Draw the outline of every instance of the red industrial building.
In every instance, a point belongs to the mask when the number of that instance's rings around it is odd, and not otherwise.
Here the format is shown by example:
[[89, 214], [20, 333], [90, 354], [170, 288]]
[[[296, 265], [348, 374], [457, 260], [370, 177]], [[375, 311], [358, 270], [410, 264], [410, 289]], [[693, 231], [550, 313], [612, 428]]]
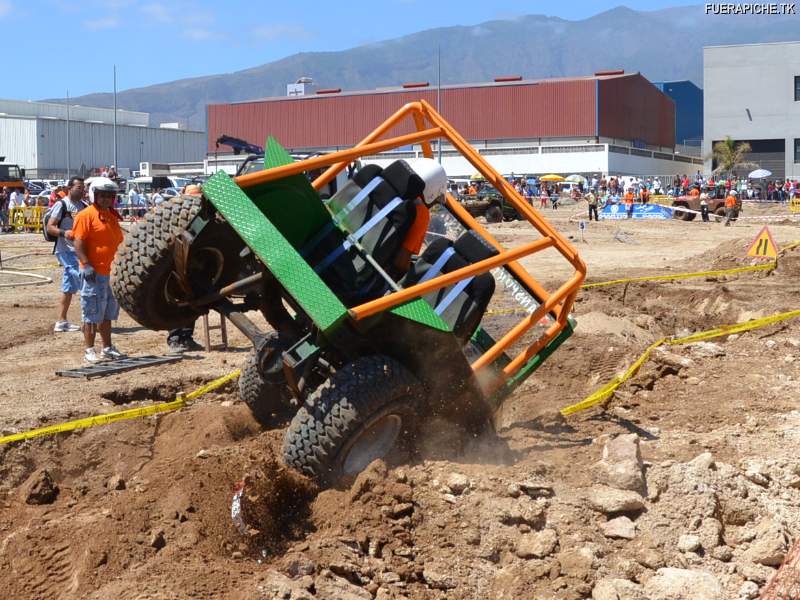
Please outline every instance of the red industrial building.
[[[471, 143], [544, 143], [561, 140], [577, 143], [607, 143], [671, 153], [675, 145], [675, 103], [640, 74], [609, 71], [585, 77], [539, 80], [523, 80], [518, 77], [498, 78], [495, 82], [442, 86], [440, 112]], [[270, 134], [286, 147], [295, 150], [323, 150], [350, 146], [358, 142], [386, 118], [406, 103], [421, 99], [437, 106], [437, 89], [424, 83], [392, 88], [353, 92], [320, 89], [313, 95], [268, 98], [254, 101], [208, 105], [208, 150], [214, 152], [216, 138], [226, 134], [260, 144]], [[395, 134], [408, 133], [411, 126], [394, 130]]]

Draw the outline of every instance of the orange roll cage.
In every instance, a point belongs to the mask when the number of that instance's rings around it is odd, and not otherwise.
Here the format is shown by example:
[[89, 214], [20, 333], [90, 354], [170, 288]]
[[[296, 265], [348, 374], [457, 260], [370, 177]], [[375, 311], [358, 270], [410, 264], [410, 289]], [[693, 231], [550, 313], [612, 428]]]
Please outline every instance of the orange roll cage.
[[[361, 320], [470, 277], [504, 266], [542, 302], [533, 312], [525, 316], [471, 365], [475, 372], [493, 363], [507, 349], [549, 313], [555, 320], [540, 337], [516, 355], [502, 370], [502, 380], [512, 376], [568, 326], [567, 320], [586, 274], [586, 265], [572, 246], [531, 206], [527, 203], [501, 175], [424, 100], [406, 104], [354, 147], [263, 171], [235, 177], [235, 182], [243, 189], [299, 173], [328, 167], [312, 184], [318, 191], [351, 162], [361, 157], [413, 144], [421, 144], [424, 157], [433, 158], [431, 139], [444, 139], [450, 142], [475, 168], [541, 235], [541, 239], [510, 250], [505, 249], [473, 216], [448, 193], [445, 201], [447, 209], [468, 227], [479, 234], [499, 252], [495, 256], [351, 308], [350, 315], [356, 320]], [[516, 262], [520, 258], [548, 248], [555, 248], [574, 268], [574, 274], [554, 292], [549, 292]], [[385, 138], [386, 134], [410, 116], [417, 132]]]

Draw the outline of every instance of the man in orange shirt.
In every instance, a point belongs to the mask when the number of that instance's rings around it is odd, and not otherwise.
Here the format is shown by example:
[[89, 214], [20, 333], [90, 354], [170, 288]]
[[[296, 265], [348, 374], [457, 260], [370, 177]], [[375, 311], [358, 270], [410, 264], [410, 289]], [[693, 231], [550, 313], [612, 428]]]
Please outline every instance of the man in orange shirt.
[[[111, 343], [111, 321], [118, 318], [119, 306], [111, 291], [110, 280], [111, 265], [118, 246], [123, 241], [123, 235], [119, 222], [121, 218], [113, 208], [118, 190], [117, 184], [108, 178], [96, 178], [90, 186], [90, 199], [93, 204], [80, 212], [75, 218], [72, 229], [75, 242], [75, 250], [81, 265], [81, 304], [85, 349], [84, 360], [94, 363], [104, 359], [114, 360], [125, 357]], [[104, 346], [99, 357], [93, 347], [98, 329]]]
[[627, 212], [627, 218], [630, 219], [632, 218], [634, 206], [634, 196], [631, 188], [625, 193], [624, 198], [624, 202], [626, 206]]
[[725, 200], [725, 216], [724, 225], [729, 226], [735, 212], [737, 203], [737, 190], [731, 190], [729, 194]]

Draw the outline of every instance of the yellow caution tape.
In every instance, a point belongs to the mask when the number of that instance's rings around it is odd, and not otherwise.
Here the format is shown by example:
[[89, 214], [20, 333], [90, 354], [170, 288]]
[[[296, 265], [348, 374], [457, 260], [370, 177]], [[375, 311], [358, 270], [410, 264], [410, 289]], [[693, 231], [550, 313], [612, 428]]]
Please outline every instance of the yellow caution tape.
[[173, 411], [187, 406], [188, 402], [220, 387], [240, 375], [240, 369], [213, 381], [206, 385], [185, 395], [179, 394], [175, 400], [146, 407], [94, 416], [45, 427], [7, 436], [0, 437], [0, 444], [8, 443], [43, 436], [80, 429], [84, 429], [100, 425], [113, 423], [119, 421], [148, 416], [160, 413]]
[[[733, 269], [719, 269], [715, 271], [699, 271], [695, 273], [677, 273], [673, 275], [655, 275], [648, 277], [630, 277], [626, 279], [615, 279], [611, 281], [599, 281], [596, 283], [584, 283], [580, 288], [585, 289], [610, 285], [618, 285], [622, 283], [629, 283], [635, 281], [668, 281], [672, 279], [688, 279], [692, 277], [712, 277], [718, 275], [731, 275], [735, 273], [743, 273], [747, 271], [768, 271], [778, 267], [778, 261], [777, 260], [761, 265], [754, 265], [751, 267], [737, 267]], [[787, 251], [800, 246], [800, 240], [786, 245], [779, 250], [778, 257]]]
[[650, 345], [640, 357], [626, 370], [624, 374], [615, 378], [610, 382], [580, 402], [561, 409], [561, 414], [565, 416], [581, 411], [604, 401], [621, 385], [635, 374], [648, 358], [653, 350], [662, 345], [676, 345], [693, 343], [712, 338], [748, 331], [800, 316], [800, 310], [795, 310], [762, 318], [730, 325], [724, 325], [710, 330], [699, 332], [680, 338], [662, 338]]
[[583, 289], [621, 284], [630, 282], [671, 280], [698, 277], [712, 276], [762, 270], [771, 270], [777, 268], [777, 260], [766, 264], [728, 269], [669, 275], [652, 276], [629, 278], [600, 282], [586, 284], [582, 285]]

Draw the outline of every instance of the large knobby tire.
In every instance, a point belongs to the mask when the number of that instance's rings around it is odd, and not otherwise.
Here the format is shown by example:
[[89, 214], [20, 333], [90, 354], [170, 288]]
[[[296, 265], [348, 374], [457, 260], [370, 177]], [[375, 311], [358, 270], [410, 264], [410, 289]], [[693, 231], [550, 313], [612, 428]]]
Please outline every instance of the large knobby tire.
[[[675, 218], [684, 221], [690, 221], [694, 219], [695, 215], [696, 214], [688, 212], [681, 210], [679, 211], [674, 211]], [[676, 204], [673, 206], [680, 208], [689, 208], [687, 204]]]
[[[267, 337], [247, 358], [239, 376], [239, 386], [240, 398], [249, 408], [255, 419], [264, 426], [271, 427], [284, 423], [288, 418], [293, 408], [292, 403], [282, 368], [281, 352], [289, 346], [281, 341], [276, 333]], [[272, 360], [268, 360], [266, 365], [260, 366], [259, 359], [269, 346], [274, 346], [275, 354]], [[267, 373], [261, 373], [265, 368]]]
[[134, 225], [119, 249], [113, 264], [111, 282], [112, 290], [120, 305], [136, 322], [149, 329], [164, 330], [191, 326], [200, 314], [189, 308], [178, 306], [170, 301], [166, 293], [169, 280], [174, 268], [173, 242], [189, 225], [200, 210], [201, 198], [193, 196], [179, 196], [158, 205], [141, 220]]
[[388, 357], [377, 355], [358, 358], [335, 373], [310, 396], [294, 417], [285, 435], [283, 454], [286, 464], [317, 481], [323, 487], [348, 484], [373, 460], [388, 457], [411, 441], [416, 433], [420, 404], [424, 389], [414, 376], [398, 362]]

